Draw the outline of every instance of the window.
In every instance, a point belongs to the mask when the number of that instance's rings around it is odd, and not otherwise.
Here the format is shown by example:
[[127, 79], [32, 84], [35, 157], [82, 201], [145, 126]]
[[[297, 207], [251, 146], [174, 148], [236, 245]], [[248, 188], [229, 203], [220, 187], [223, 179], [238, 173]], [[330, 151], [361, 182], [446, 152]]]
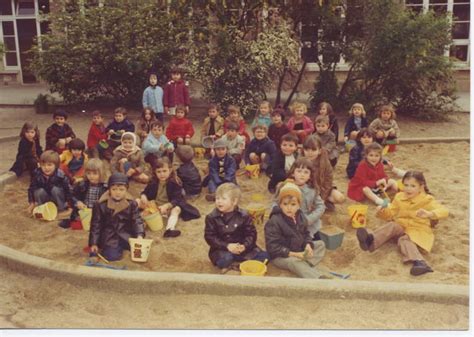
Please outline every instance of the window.
[[35, 13], [35, 1], [33, 0], [16, 0], [16, 7], [17, 15], [34, 15]]
[[0, 2], [0, 15], [12, 15], [12, 8], [11, 1], [9, 0], [3, 0], [1, 1]]
[[3, 39], [3, 43], [5, 47], [5, 56], [4, 54], [5, 62], [6, 67], [14, 67], [18, 66], [17, 55], [17, 49], [15, 37], [15, 29], [13, 21], [3, 21], [2, 23]]

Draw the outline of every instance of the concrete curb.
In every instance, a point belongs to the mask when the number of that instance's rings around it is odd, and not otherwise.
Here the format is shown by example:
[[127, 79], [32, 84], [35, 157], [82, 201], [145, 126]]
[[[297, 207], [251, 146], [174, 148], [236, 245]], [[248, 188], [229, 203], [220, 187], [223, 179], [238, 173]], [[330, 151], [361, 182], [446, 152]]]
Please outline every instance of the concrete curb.
[[8, 184], [12, 183], [17, 180], [17, 178], [16, 174], [10, 171], [0, 174], [0, 191], [4, 189], [5, 185]]
[[312, 280], [304, 279], [265, 277], [244, 277], [217, 275], [182, 273], [127, 271], [122, 271], [94, 268], [57, 262], [23, 253], [0, 244], [0, 263], [13, 271], [29, 275], [52, 278], [71, 283], [83, 287], [91, 287], [129, 293], [182, 294], [205, 294], [223, 296], [269, 296], [295, 298], [336, 299], [359, 299], [385, 301], [401, 300], [432, 303], [469, 305], [469, 286], [433, 284], [381, 282], [338, 280]]
[[0, 139], [0, 143], [3, 143], [16, 140], [18, 140], [21, 138], [17, 135], [13, 135], [15, 136], [9, 136], [1, 137]]

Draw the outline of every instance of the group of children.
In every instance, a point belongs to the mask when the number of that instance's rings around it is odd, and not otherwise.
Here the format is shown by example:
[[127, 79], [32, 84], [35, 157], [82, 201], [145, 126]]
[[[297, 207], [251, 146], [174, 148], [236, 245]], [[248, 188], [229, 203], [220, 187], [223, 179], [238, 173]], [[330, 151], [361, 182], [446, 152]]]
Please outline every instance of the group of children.
[[[345, 201], [345, 196], [333, 185], [333, 174], [340, 152], [337, 146], [339, 125], [331, 106], [327, 101], [319, 104], [314, 122], [307, 115], [307, 106], [301, 102], [291, 105], [291, 116], [285, 124], [286, 112], [280, 107], [273, 109], [268, 101], [262, 102], [251, 125], [253, 139], [249, 136], [238, 106], [230, 105], [224, 119], [218, 105], [210, 105], [202, 126], [201, 140], [209, 142], [208, 173], [203, 179], [193, 162], [194, 150], [190, 145], [194, 132], [193, 124], [186, 118], [190, 104], [187, 86], [176, 69], [164, 90], [157, 86], [157, 74], [151, 74], [143, 96], [144, 109], [136, 125], [129, 121], [125, 108], [116, 108], [113, 119], [106, 127], [101, 112], [94, 110], [86, 144], [79, 139], [67, 123], [67, 114], [60, 110], [53, 115], [54, 123], [46, 130], [46, 150], [42, 153], [37, 126], [26, 122], [22, 128], [17, 158], [11, 170], [20, 175], [26, 168], [32, 178], [28, 190], [29, 212], [37, 205], [50, 201], [57, 205], [61, 227], [79, 228], [78, 211], [85, 208], [93, 208], [89, 242], [91, 253], [101, 252], [110, 261], [121, 259], [124, 248], [129, 250], [128, 237], [145, 237], [144, 225], [139, 212], [154, 202], [167, 221], [163, 237], [172, 238], [182, 234], [176, 227], [179, 219], [187, 221], [201, 217], [199, 211], [192, 203], [207, 185], [206, 200], [215, 202], [215, 209], [205, 217], [204, 238], [210, 247], [209, 258], [215, 266], [226, 270], [247, 259], [270, 260], [277, 267], [291, 271], [300, 277], [317, 278], [323, 277], [317, 266], [324, 255], [325, 247], [319, 236], [322, 213]], [[375, 120], [369, 125], [363, 105], [356, 103], [350, 108], [350, 117], [344, 129], [344, 141], [356, 143], [350, 151], [346, 171], [349, 178], [348, 197], [356, 201], [371, 200], [378, 206], [377, 216], [391, 221], [371, 234], [364, 227], [356, 232], [361, 249], [373, 251], [388, 240], [395, 237], [406, 262], [413, 262], [411, 273], [417, 275], [432, 271], [419, 252], [418, 246], [429, 252], [434, 242], [431, 224], [447, 215], [447, 210], [433, 199], [420, 172], [401, 170], [382, 157], [382, 145], [399, 140], [399, 131], [393, 107], [383, 106]], [[257, 165], [269, 176], [268, 191], [275, 195], [275, 201], [264, 230], [267, 253], [256, 245], [257, 232], [249, 214], [238, 206], [242, 195], [235, 176], [242, 165]], [[384, 164], [403, 179], [404, 189], [390, 202], [385, 191], [398, 192], [396, 182], [385, 175]], [[138, 198], [134, 198], [127, 192], [130, 179], [146, 185]], [[110, 161], [111, 174], [107, 184], [103, 158]], [[175, 170], [172, 163], [176, 153], [181, 165]], [[171, 117], [165, 130], [163, 114]]]

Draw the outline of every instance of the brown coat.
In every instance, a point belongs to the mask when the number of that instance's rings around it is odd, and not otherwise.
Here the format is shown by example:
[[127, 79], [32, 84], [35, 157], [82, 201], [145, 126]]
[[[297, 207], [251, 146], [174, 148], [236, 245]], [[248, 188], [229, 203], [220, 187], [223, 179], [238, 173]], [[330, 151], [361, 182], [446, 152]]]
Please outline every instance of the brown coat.
[[314, 180], [315, 186], [318, 186], [320, 193], [321, 198], [326, 201], [329, 197], [331, 193], [333, 186], [333, 169], [330, 163], [328, 154], [325, 149], [321, 149], [320, 155], [313, 161], [314, 175]]
[[[224, 118], [220, 116], [217, 116], [214, 123], [215, 131], [215, 133], [217, 137], [221, 137], [224, 133]], [[210, 118], [206, 117], [204, 120], [201, 131], [202, 135], [203, 136], [207, 136], [209, 135], [210, 123]]]

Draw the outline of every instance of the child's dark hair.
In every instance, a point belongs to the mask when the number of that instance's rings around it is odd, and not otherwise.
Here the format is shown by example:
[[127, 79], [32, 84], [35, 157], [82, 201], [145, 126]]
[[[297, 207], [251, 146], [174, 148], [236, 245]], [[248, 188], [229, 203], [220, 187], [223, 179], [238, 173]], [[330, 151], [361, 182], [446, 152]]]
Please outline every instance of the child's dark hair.
[[185, 112], [184, 113], [185, 118], [187, 114], [186, 112], [186, 109], [184, 105], [177, 105], [176, 108], [176, 114], [179, 111]]
[[330, 103], [326, 102], [322, 102], [317, 105], [316, 112], [319, 116], [320, 112], [320, 110], [324, 107], [326, 107], [328, 117], [329, 116], [334, 115], [334, 111]]
[[43, 152], [40, 157], [40, 163], [50, 163], [54, 164], [57, 169], [59, 166], [60, 161], [59, 154], [56, 152], [52, 150], [47, 150]]
[[382, 154], [383, 149], [381, 145], [375, 142], [371, 144], [370, 144], [364, 148], [364, 153], [366, 158], [371, 151], [376, 151], [380, 153], [381, 156]]
[[306, 138], [303, 144], [303, 149], [305, 149], [318, 150], [322, 148], [322, 145], [319, 137], [318, 137], [311, 136]]
[[114, 115], [117, 114], [122, 114], [124, 116], [128, 115], [127, 114], [127, 110], [123, 107], [119, 107], [114, 110]]
[[229, 122], [227, 126], [227, 130], [229, 130], [238, 131], [239, 129], [239, 125], [237, 123], [233, 122]]
[[67, 111], [61, 110], [56, 110], [53, 114], [53, 119], [55, 119], [57, 117], [64, 117], [66, 120], [68, 117], [68, 116], [66, 112]]
[[240, 108], [236, 105], [229, 105], [227, 109], [229, 116], [232, 113], [237, 113], [240, 117]]
[[151, 130], [156, 127], [160, 127], [163, 128], [163, 123], [159, 120], [154, 120], [150, 125], [150, 130]]
[[289, 178], [293, 178], [294, 173], [297, 168], [302, 168], [310, 170], [311, 174], [309, 179], [307, 183], [311, 188], [316, 189], [318, 188], [315, 184], [315, 177], [314, 166], [312, 162], [312, 161], [307, 158], [303, 157], [298, 157], [291, 167], [288, 173], [287, 177]]
[[175, 66], [176, 67], [172, 67], [170, 71], [170, 74], [178, 74], [183, 75], [183, 69], [179, 67]]
[[212, 103], [210, 104], [209, 105], [207, 110], [209, 111], [210, 110], [216, 110], [218, 113], [219, 115], [221, 110], [220, 111], [220, 107], [219, 104], [213, 103]]
[[35, 131], [35, 135], [34, 139], [35, 141], [39, 141], [40, 137], [39, 130], [37, 126], [30, 122], [25, 122], [22, 127], [21, 131], [20, 132], [20, 137], [25, 138], [25, 133], [30, 130], [34, 130]]
[[371, 136], [369, 137], [374, 138], [372, 133], [368, 128], [364, 127], [363, 129], [362, 127], [356, 137], [356, 142], [360, 143], [361, 138], [364, 136]]
[[145, 117], [146, 111], [150, 111], [151, 113], [151, 120], [155, 119], [155, 112], [152, 107], [148, 107], [148, 106], [144, 108], [143, 109], [141, 116], [142, 119], [145, 120]]
[[286, 133], [288, 134], [283, 135], [281, 139], [281, 145], [284, 142], [292, 142], [298, 145], [299, 140], [297, 136], [291, 133]]
[[166, 166], [170, 169], [170, 174], [169, 179], [170, 179], [181, 185], [181, 183], [177, 176], [175, 171], [173, 168], [172, 164], [168, 158], [166, 157], [160, 157], [162, 158], [157, 158], [151, 161], [151, 165], [153, 173], [154, 173], [152, 179], [156, 182], [158, 182], [158, 179], [155, 173], [156, 169], [162, 168]]
[[102, 114], [100, 110], [94, 110], [92, 113], [92, 117], [98, 117], [96, 116], [102, 117]]
[[422, 172], [418, 171], [411, 170], [406, 172], [402, 179], [403, 184], [404, 183], [406, 179], [412, 178], [416, 180], [419, 184], [424, 186], [425, 193], [430, 194], [431, 194], [427, 185], [426, 180]]
[[178, 146], [175, 152], [179, 159], [184, 163], [186, 163], [191, 162], [194, 157], [194, 149], [189, 145], [182, 145]]
[[68, 146], [70, 150], [79, 150], [84, 151], [85, 149], [85, 144], [82, 140], [78, 138], [74, 138], [69, 142]]
[[285, 111], [281, 105], [278, 105], [273, 111], [271, 114], [272, 117], [275, 116], [279, 115], [283, 121], [285, 117]]
[[324, 115], [318, 115], [315, 120], [314, 123], [314, 124], [318, 124], [323, 123], [327, 125], [329, 125], [330, 124], [329, 117]]

